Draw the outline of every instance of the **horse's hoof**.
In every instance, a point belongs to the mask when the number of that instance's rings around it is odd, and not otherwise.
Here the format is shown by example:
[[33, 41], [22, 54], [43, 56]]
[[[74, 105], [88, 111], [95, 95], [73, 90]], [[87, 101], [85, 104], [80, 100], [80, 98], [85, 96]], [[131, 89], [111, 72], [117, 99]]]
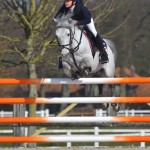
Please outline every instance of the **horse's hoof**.
[[84, 70], [84, 76], [87, 77], [92, 70], [92, 68], [90, 67], [85, 67]]
[[78, 75], [76, 74], [72, 74], [71, 77], [72, 81], [73, 80], [79, 79]]
[[107, 110], [109, 106], [109, 104], [108, 103], [104, 103], [103, 106], [104, 109]]
[[114, 111], [118, 112], [120, 110], [120, 106], [122, 106], [118, 103], [112, 103], [111, 106], [112, 106]]
[[87, 70], [84, 70], [84, 76], [87, 77], [89, 73]]

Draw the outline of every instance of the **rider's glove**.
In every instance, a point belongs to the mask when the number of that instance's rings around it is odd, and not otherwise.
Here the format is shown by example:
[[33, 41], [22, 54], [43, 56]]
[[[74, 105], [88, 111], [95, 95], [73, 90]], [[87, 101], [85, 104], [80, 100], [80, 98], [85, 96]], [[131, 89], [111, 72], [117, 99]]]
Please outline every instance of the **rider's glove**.
[[73, 26], [78, 25], [79, 25], [79, 22], [76, 20], [71, 20], [70, 24], [75, 25]]

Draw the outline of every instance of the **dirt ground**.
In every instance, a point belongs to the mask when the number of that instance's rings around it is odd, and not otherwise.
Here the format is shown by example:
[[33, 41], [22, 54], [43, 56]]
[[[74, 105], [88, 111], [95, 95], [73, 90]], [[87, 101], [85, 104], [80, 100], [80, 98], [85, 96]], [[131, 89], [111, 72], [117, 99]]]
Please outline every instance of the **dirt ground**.
[[150, 150], [150, 147], [145, 148], [137, 147], [115, 147], [111, 148], [107, 147], [101, 147], [97, 148], [91, 147], [80, 147], [66, 148], [43, 148], [39, 147], [41, 148], [0, 148], [0, 150]]

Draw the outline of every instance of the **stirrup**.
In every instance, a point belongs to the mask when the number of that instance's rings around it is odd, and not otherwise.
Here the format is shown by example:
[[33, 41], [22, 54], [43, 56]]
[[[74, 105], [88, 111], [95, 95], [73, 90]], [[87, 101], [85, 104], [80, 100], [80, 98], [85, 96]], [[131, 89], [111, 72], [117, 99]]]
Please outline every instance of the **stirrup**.
[[100, 55], [100, 61], [98, 61], [102, 64], [108, 63], [109, 61], [108, 56], [107, 59], [105, 60], [102, 59], [102, 55]]
[[110, 62], [109, 61], [109, 60], [102, 61], [101, 59], [100, 63], [103, 64]]

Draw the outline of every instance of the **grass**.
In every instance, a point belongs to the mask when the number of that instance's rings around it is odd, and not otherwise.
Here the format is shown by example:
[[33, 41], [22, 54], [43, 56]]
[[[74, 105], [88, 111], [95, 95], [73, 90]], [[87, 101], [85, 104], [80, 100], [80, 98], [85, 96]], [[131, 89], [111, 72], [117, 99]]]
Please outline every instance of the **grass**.
[[[120, 146], [135, 146], [139, 147], [140, 145], [140, 143], [134, 143], [118, 142], [99, 142], [99, 145], [102, 146], [107, 146], [111, 147]], [[37, 146], [42, 147], [66, 147], [67, 143], [63, 143], [59, 142], [61, 143], [38, 143]], [[85, 126], [84, 128], [84, 126], [80, 127], [79, 126], [75, 127], [75, 126], [73, 127], [69, 126], [65, 127], [61, 126], [53, 126], [46, 128], [49, 129], [77, 129], [91, 129], [95, 127], [89, 127]], [[139, 129], [143, 127], [119, 127], [119, 128], [115, 126], [116, 127], [105, 127], [99, 126], [99, 128], [104, 129], [118, 129], [116, 128], [121, 129]], [[78, 143], [74, 142], [73, 144], [72, 142], [72, 146], [94, 146], [94, 142], [85, 143], [85, 142]], [[9, 126], [0, 126], [0, 130], [6, 130], [13, 129], [13, 127]], [[1, 142], [0, 147], [12, 147], [13, 145], [14, 144], [8, 143], [6, 143], [2, 144]], [[14, 136], [11, 134], [1, 134], [0, 136]], [[150, 146], [150, 143], [146, 143], [146, 146]], [[144, 129], [149, 129], [149, 127], [144, 127]], [[37, 129], [40, 129], [40, 127], [37, 127]], [[106, 133], [101, 133], [101, 135], [104, 134]], [[94, 134], [92, 133], [87, 133], [90, 134]], [[80, 133], [76, 133], [74, 134], [78, 134]], [[48, 134], [44, 134], [42, 135], [46, 135]]]

